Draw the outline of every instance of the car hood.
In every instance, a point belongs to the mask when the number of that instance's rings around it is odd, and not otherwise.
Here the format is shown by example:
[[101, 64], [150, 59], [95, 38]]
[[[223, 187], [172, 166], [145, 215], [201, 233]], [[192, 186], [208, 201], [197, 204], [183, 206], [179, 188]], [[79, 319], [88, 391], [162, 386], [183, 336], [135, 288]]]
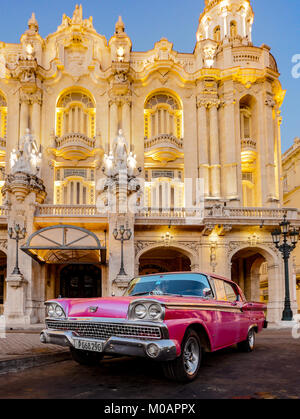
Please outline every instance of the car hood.
[[126, 297], [113, 297], [85, 299], [66, 299], [54, 300], [62, 305], [66, 313], [67, 317], [92, 317], [115, 318], [127, 319], [128, 308], [130, 303], [137, 300], [149, 300], [158, 301], [164, 304], [179, 302], [190, 302], [205, 303], [205, 300], [198, 298], [181, 297], [159, 296], [142, 296], [130, 297]]

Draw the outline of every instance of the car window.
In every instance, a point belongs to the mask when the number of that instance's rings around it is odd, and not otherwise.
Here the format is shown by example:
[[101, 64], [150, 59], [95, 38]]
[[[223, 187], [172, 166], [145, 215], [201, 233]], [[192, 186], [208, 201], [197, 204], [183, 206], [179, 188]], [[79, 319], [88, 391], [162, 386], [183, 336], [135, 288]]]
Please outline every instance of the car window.
[[234, 302], [237, 300], [237, 296], [235, 291], [231, 284], [225, 281], [218, 279], [214, 278], [214, 283], [218, 300], [223, 301]]
[[231, 302], [235, 302], [237, 300], [237, 296], [235, 291], [230, 283], [224, 282], [225, 291], [227, 299], [227, 301]]
[[[160, 274], [158, 275], [154, 275], [136, 278], [131, 282], [128, 289], [125, 294], [133, 296], [141, 294], [162, 295], [179, 295], [186, 296], [205, 297], [203, 292], [206, 288], [211, 289], [209, 282], [206, 276], [201, 274]], [[213, 298], [212, 294], [209, 298]]]
[[225, 290], [224, 282], [225, 281], [214, 278], [213, 278], [216, 291], [217, 296], [217, 300], [223, 301], [227, 301], [227, 298]]

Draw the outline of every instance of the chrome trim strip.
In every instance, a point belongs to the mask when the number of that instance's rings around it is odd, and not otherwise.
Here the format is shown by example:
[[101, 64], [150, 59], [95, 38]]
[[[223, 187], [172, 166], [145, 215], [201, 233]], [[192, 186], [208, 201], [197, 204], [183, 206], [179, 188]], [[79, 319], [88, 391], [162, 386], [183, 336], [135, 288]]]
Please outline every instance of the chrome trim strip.
[[167, 303], [165, 308], [174, 309], [185, 309], [187, 308], [192, 309], [203, 310], [216, 311], [237, 312], [241, 313], [242, 312], [242, 308], [226, 305], [212, 304], [205, 304], [185, 303]]

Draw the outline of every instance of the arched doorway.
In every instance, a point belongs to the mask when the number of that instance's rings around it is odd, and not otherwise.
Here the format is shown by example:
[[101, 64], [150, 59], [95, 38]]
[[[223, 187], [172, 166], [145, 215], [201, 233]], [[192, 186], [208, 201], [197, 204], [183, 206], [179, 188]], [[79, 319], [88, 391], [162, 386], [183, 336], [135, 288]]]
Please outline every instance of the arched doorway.
[[60, 277], [60, 293], [61, 297], [66, 298], [87, 298], [102, 297], [101, 269], [100, 269], [94, 265], [81, 264], [72, 264], [65, 267], [61, 270]]
[[168, 247], [161, 247], [153, 249], [146, 252], [140, 257], [139, 264], [139, 275], [146, 275], [155, 273], [174, 272], [191, 271], [191, 261], [188, 256], [182, 253], [180, 250]]
[[5, 283], [7, 264], [7, 258], [6, 254], [2, 251], [0, 251], [0, 315], [2, 315], [4, 310], [5, 290]]
[[232, 257], [232, 270], [231, 274], [232, 280], [236, 282], [243, 290], [248, 301], [259, 301], [267, 304], [269, 300], [268, 266], [268, 263], [265, 257], [259, 249], [253, 248], [247, 248], [239, 251]]

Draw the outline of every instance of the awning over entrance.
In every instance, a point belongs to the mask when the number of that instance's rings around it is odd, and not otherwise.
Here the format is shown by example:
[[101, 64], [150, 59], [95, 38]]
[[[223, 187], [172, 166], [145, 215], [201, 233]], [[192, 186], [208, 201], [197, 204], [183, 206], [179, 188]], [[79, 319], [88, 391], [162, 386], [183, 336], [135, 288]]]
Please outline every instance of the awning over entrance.
[[80, 227], [68, 225], [58, 225], [41, 229], [31, 235], [28, 239], [26, 245], [21, 247], [24, 252], [40, 263], [56, 264], [75, 263], [99, 263], [106, 264], [106, 248], [101, 246], [100, 239], [92, 232]]

